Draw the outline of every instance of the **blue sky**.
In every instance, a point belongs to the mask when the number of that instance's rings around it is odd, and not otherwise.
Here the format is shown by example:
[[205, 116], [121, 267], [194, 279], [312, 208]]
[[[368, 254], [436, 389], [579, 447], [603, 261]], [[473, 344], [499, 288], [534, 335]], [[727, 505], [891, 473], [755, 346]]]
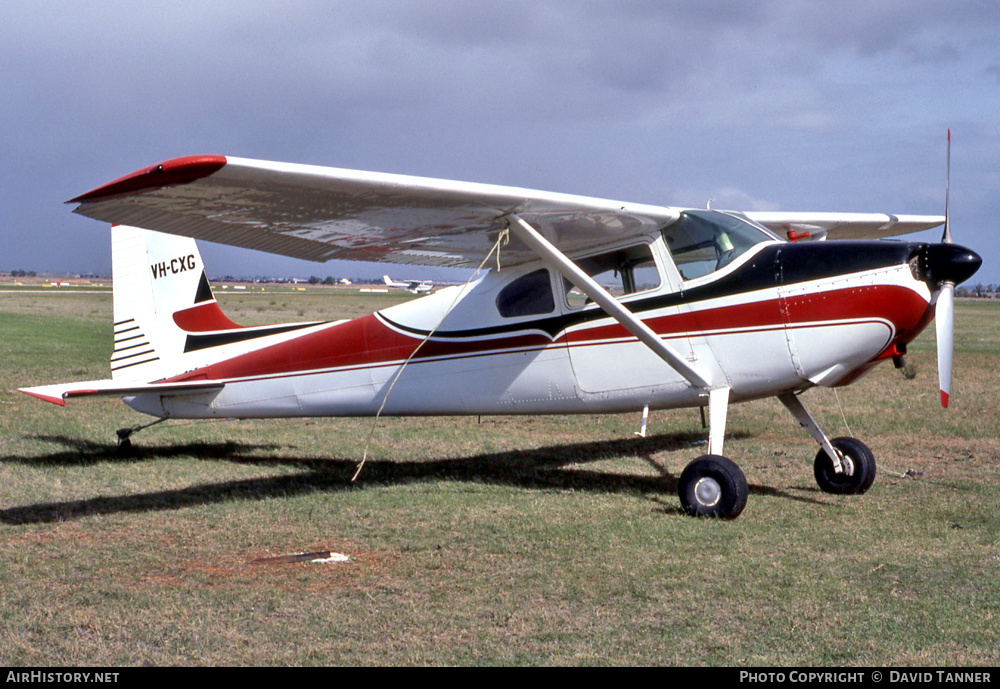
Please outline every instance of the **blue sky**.
[[[653, 204], [704, 206], [742, 210], [846, 211], [932, 214], [944, 212], [946, 129], [953, 130], [951, 207], [954, 238], [981, 253], [986, 263], [972, 282], [1000, 282], [1000, 244], [995, 227], [1000, 216], [1000, 6], [995, 1], [817, 2], [547, 2], [543, 0], [476, 2], [75, 2], [6, 0], [0, 34], [0, 151], [0, 270], [110, 272], [110, 242], [106, 225], [73, 214], [63, 201], [136, 169], [176, 156], [209, 153], [511, 185]], [[381, 275], [385, 268], [299, 262], [231, 248], [202, 246], [210, 274]], [[405, 278], [429, 274], [407, 266]], [[916, 238], [937, 241], [937, 231]]]

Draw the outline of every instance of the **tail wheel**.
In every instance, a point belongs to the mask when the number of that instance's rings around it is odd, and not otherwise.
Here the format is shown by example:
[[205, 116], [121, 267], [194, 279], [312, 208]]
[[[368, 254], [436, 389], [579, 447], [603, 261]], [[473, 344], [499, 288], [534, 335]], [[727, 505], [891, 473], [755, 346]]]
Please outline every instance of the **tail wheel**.
[[678, 485], [678, 491], [682, 507], [689, 515], [701, 517], [713, 517], [727, 519], [736, 518], [745, 508], [749, 492], [747, 481], [743, 473], [737, 465], [726, 457], [715, 455], [705, 455], [690, 462], [682, 473]]
[[840, 437], [831, 440], [831, 444], [839, 451], [844, 472], [839, 474], [834, 471], [832, 459], [821, 449], [817, 455], [814, 464], [815, 479], [823, 492], [835, 494], [863, 494], [871, 487], [876, 475], [876, 463], [872, 452], [864, 443], [852, 437]]

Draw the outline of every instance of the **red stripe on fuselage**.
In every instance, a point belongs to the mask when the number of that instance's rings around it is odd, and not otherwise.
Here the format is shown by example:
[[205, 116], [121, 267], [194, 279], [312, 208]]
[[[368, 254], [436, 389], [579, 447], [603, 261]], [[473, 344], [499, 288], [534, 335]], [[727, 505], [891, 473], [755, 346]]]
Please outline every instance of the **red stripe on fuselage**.
[[[910, 342], [926, 324], [927, 301], [912, 290], [892, 284], [775, 298], [645, 319], [646, 323], [665, 338], [705, 335], [737, 334], [746, 330], [797, 327], [850, 320], [878, 319], [891, 322], [895, 328], [895, 342]], [[423, 339], [402, 333], [384, 324], [375, 313], [357, 319], [332, 325], [295, 338], [221, 361], [167, 380], [171, 382], [206, 378], [213, 380], [290, 375], [336, 369], [394, 365], [407, 359]], [[554, 340], [542, 333], [531, 331], [531, 322], [524, 324], [525, 331], [511, 336], [449, 339], [443, 335], [429, 340], [414, 357], [416, 361], [542, 349], [554, 346], [586, 346], [635, 338], [616, 322], [575, 330]]]
[[[423, 339], [401, 333], [385, 325], [374, 313], [354, 320], [334, 324], [329, 327], [206, 366], [167, 380], [171, 382], [207, 378], [213, 380], [292, 374], [310, 371], [366, 367], [403, 361], [411, 355]], [[522, 335], [493, 339], [477, 339], [466, 341], [430, 340], [421, 349], [416, 358], [421, 359], [462, 356], [485, 351], [540, 348], [552, 344], [551, 340], [543, 334]]]
[[[831, 322], [875, 318], [886, 320], [893, 324], [899, 342], [908, 343], [927, 325], [927, 301], [911, 289], [894, 285], [880, 285], [788, 296], [752, 302], [722, 306], [645, 319], [645, 323], [662, 336], [710, 335], [716, 333], [755, 329], [765, 329], [817, 322]], [[604, 340], [635, 339], [617, 321], [570, 332], [568, 339], [573, 344], [586, 344]]]
[[873, 318], [885, 319], [893, 324], [896, 336], [894, 342], [909, 343], [921, 332], [928, 322], [928, 301], [915, 291], [896, 285], [876, 285], [822, 292], [799, 294], [784, 297], [783, 302], [789, 324], [844, 319]]

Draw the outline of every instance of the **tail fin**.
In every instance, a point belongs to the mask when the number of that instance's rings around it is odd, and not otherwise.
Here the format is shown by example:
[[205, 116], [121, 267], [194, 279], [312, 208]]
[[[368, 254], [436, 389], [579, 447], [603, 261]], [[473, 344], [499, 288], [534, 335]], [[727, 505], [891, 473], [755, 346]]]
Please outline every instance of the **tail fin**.
[[186, 352], [191, 333], [215, 332], [242, 329], [223, 315], [211, 291], [200, 254], [193, 239], [170, 235], [127, 226], [112, 226], [112, 253], [114, 320], [114, 350], [111, 357], [112, 378], [23, 388], [19, 391], [64, 407], [66, 398], [96, 395], [132, 396], [153, 393], [172, 395], [217, 392], [224, 387], [224, 383], [206, 380], [162, 382], [166, 378], [183, 373], [197, 366], [196, 354]]
[[116, 381], [153, 381], [181, 373], [190, 367], [183, 362], [187, 331], [225, 329], [238, 327], [222, 314], [211, 291], [200, 254], [193, 239], [126, 226], [112, 226], [112, 259], [114, 314], [114, 350], [111, 357], [112, 379]]

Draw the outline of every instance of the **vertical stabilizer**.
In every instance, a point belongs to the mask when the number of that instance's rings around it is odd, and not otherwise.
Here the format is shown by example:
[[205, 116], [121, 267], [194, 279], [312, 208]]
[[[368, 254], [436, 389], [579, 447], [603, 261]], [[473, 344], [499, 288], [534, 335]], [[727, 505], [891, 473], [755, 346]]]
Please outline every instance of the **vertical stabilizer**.
[[114, 313], [114, 350], [111, 357], [112, 379], [118, 381], [136, 381], [149, 382], [182, 372], [187, 368], [183, 363], [186, 335], [174, 315], [198, 311], [197, 307], [211, 305], [212, 312], [221, 316], [211, 291], [200, 254], [193, 239], [121, 225], [112, 226], [112, 258]]

